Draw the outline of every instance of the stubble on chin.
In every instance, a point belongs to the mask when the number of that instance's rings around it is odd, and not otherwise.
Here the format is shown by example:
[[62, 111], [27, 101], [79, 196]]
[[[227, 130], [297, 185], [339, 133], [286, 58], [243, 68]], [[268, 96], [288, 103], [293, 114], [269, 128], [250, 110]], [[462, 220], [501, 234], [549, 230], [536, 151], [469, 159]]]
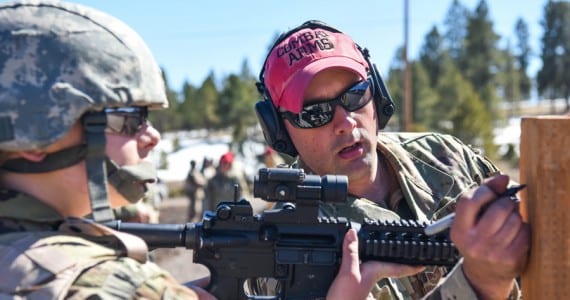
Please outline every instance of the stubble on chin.
[[373, 135], [369, 132], [361, 128], [355, 128], [353, 131], [353, 139], [359, 142], [364, 151], [364, 153], [362, 157], [356, 161], [351, 162], [343, 171], [350, 177], [358, 177], [356, 178], [364, 177], [369, 178], [373, 172], [375, 172], [378, 159], [377, 157], [375, 139]]

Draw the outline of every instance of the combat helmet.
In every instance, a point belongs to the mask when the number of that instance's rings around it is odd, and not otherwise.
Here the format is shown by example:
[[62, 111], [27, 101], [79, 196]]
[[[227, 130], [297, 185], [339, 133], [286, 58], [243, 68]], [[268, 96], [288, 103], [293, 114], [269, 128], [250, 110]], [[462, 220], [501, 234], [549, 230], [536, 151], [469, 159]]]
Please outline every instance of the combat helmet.
[[106, 123], [105, 108], [143, 106], [152, 109], [164, 108], [168, 106], [162, 74], [150, 51], [140, 36], [120, 20], [97, 10], [77, 4], [48, 0], [44, 1], [19, 1], [0, 4], [0, 151], [11, 151], [40, 149], [51, 144], [66, 134], [77, 120], [83, 122], [86, 144], [77, 149], [67, 149], [48, 158], [42, 164], [18, 163], [7, 166], [18, 172], [41, 172], [65, 167], [85, 159], [87, 163], [90, 193], [94, 218], [101, 220], [112, 219], [107, 198], [106, 177], [99, 174], [108, 174], [109, 161], [105, 154], [105, 141], [104, 130]]

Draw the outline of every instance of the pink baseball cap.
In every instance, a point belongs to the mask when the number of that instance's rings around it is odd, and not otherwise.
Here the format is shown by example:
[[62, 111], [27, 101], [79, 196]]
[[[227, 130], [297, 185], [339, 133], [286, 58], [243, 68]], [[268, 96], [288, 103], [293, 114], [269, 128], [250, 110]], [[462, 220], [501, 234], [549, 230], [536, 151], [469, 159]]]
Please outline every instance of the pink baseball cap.
[[230, 151], [222, 155], [220, 159], [220, 164], [224, 163], [229, 164], [233, 163], [234, 157], [233, 153]]
[[294, 113], [300, 112], [302, 108], [305, 89], [313, 77], [319, 72], [329, 68], [342, 68], [354, 72], [363, 79], [367, 78], [367, 64], [362, 54], [357, 47], [356, 43], [347, 35], [339, 32], [334, 32], [321, 28], [305, 28], [292, 34], [282, 41], [272, 49], [266, 61], [264, 75], [264, 83], [275, 106]]

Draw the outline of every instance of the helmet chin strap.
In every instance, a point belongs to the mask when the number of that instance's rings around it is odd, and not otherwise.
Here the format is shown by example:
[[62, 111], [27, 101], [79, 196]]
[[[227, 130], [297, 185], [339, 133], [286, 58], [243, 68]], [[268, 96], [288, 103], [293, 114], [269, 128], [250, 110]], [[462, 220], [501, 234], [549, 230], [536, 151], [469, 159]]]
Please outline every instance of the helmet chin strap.
[[0, 168], [7, 171], [17, 173], [45, 173], [69, 167], [78, 163], [84, 159], [87, 151], [85, 143], [71, 147], [46, 155], [44, 159], [40, 162], [33, 162], [23, 158], [18, 158], [5, 161], [3, 165]]
[[108, 198], [107, 179], [107, 167], [105, 149], [106, 141], [105, 130], [107, 121], [106, 112], [95, 112], [93, 113], [88, 113], [83, 116], [83, 123], [87, 148], [87, 152], [85, 160], [86, 164], [88, 188], [91, 204], [93, 218], [95, 222], [103, 223], [115, 220]]
[[114, 220], [114, 214], [110, 206], [108, 198], [107, 179], [124, 198], [131, 203], [135, 203], [143, 198], [148, 189], [146, 185], [156, 181], [156, 170], [150, 162], [142, 162], [135, 165], [119, 166], [108, 158], [106, 157], [105, 150], [106, 139], [104, 130], [107, 122], [105, 112], [99, 113], [90, 113], [85, 115], [83, 120], [84, 130], [86, 134], [87, 150], [87, 154], [85, 159], [88, 179], [88, 187], [91, 203], [93, 220], [100, 223], [110, 222]]
[[109, 183], [111, 183], [120, 194], [131, 203], [135, 203], [142, 199], [149, 190], [148, 184], [150, 184], [156, 181], [156, 169], [152, 163], [144, 161], [135, 165], [128, 165], [120, 167], [111, 160], [107, 159], [108, 177]]

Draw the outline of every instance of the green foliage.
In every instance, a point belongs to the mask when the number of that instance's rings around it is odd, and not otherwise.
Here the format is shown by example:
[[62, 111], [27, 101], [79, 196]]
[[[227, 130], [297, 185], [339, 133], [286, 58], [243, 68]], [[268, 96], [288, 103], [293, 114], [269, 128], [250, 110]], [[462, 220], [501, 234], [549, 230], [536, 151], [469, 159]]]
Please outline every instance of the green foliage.
[[516, 61], [518, 64], [519, 84], [518, 88], [520, 93], [522, 97], [526, 99], [530, 97], [530, 92], [532, 84], [530, 79], [526, 72], [529, 64], [530, 57], [532, 54], [532, 50], [530, 46], [530, 40], [529, 42], [530, 35], [527, 23], [523, 19], [519, 18], [515, 26], [515, 31], [517, 39], [517, 43], [516, 50], [517, 54], [515, 54]]
[[448, 65], [440, 80], [436, 89], [441, 98], [440, 99], [441, 111], [445, 112], [446, 116], [441, 118], [436, 127], [438, 131], [445, 132], [453, 135], [465, 142], [485, 149], [487, 155], [491, 157], [495, 155], [496, 150], [492, 140], [493, 138], [492, 133], [493, 123], [491, 117], [488, 113], [484, 103], [469, 81], [467, 81], [453, 65]]
[[[250, 70], [248, 62], [244, 60], [240, 74], [231, 74], [221, 80], [221, 90], [216, 83], [215, 75], [211, 73], [198, 88], [188, 82], [184, 82], [180, 94], [175, 93], [169, 86], [165, 76], [167, 95], [170, 104], [168, 109], [151, 112], [149, 118], [153, 125], [161, 132], [179, 130], [206, 129], [215, 130], [222, 129], [232, 131], [233, 143], [232, 148], [240, 150], [242, 142], [248, 138], [246, 130], [257, 123], [253, 104], [260, 99], [255, 85], [256, 80]], [[180, 149], [179, 141], [175, 140], [174, 149]]]
[[439, 98], [437, 94], [430, 85], [430, 77], [421, 63], [417, 62], [412, 64], [412, 102], [414, 123], [426, 125], [428, 128], [433, 126], [441, 116], [438, 115], [440, 111], [438, 106], [439, 102]]
[[173, 148], [172, 152], [175, 152], [181, 149], [180, 139], [177, 137], [175, 137], [172, 142], [172, 150]]
[[251, 73], [246, 60], [242, 65], [242, 71], [240, 75], [230, 75], [224, 81], [222, 90], [220, 94], [220, 100], [218, 110], [218, 115], [226, 115], [221, 122], [221, 127], [233, 127], [232, 135], [234, 143], [239, 147], [247, 138], [246, 131], [247, 128], [258, 123], [254, 111], [254, 103], [260, 99], [255, 85], [255, 79]]
[[402, 110], [404, 97], [403, 90], [403, 83], [404, 65], [402, 53], [402, 47], [396, 52], [394, 57], [392, 61], [391, 67], [388, 73], [388, 77], [383, 79], [387, 82], [386, 83], [387, 87], [394, 102], [396, 109], [395, 113], [390, 120], [387, 126], [394, 126], [391, 124], [398, 124], [398, 126], [403, 127], [403, 124], [399, 123], [403, 120], [403, 108]]
[[494, 84], [495, 76], [495, 70], [499, 69], [499, 55], [497, 44], [499, 37], [493, 30], [493, 23], [489, 17], [489, 12], [487, 4], [485, 0], [481, 0], [472, 15], [468, 20], [467, 30], [467, 34], [465, 38], [465, 48], [464, 55], [461, 59], [460, 69], [463, 75], [481, 95], [486, 108], [494, 120], [499, 117], [497, 107], [497, 98]]
[[183, 118], [182, 128], [187, 129], [191, 129], [202, 128], [206, 123], [205, 116], [202, 112], [205, 111], [205, 102], [201, 99], [197, 97], [197, 89], [191, 85], [187, 82], [184, 82], [182, 89], [182, 102], [179, 107], [178, 114]]
[[467, 34], [467, 25], [469, 14], [469, 12], [465, 6], [457, 0], [453, 0], [453, 1], [446, 15], [444, 23], [446, 28], [444, 36], [445, 36], [444, 41], [451, 57], [455, 61], [459, 61], [463, 56], [465, 38]]
[[519, 115], [519, 104], [523, 97], [522, 95], [520, 82], [524, 72], [518, 68], [516, 57], [511, 54], [512, 52], [508, 44], [507, 48], [501, 52], [501, 60], [500, 71], [496, 77], [500, 87], [499, 91], [500, 95], [504, 102], [509, 104], [508, 116]]
[[[412, 96], [413, 100], [413, 128], [417, 130], [432, 130], [453, 134], [466, 142], [485, 149], [488, 156], [496, 156], [496, 148], [493, 144], [493, 127], [502, 124], [505, 117], [521, 114], [518, 110], [519, 102], [530, 97], [532, 85], [531, 78], [526, 74], [532, 52], [530, 45], [528, 27], [525, 21], [519, 18], [513, 26], [516, 38], [513, 48], [508, 40], [504, 49], [499, 46], [500, 36], [495, 33], [486, 0], [480, 0], [474, 11], [467, 10], [459, 0], [453, 0], [444, 21], [445, 28], [443, 36], [435, 25], [427, 34], [420, 49], [418, 60], [410, 62], [413, 66]], [[568, 100], [570, 93], [570, 72], [566, 72], [570, 67], [570, 3], [549, 1], [545, 7], [543, 47], [542, 51], [543, 67], [537, 77], [539, 92], [551, 98], [564, 96]], [[403, 72], [405, 63], [399, 49], [396, 53], [390, 67], [387, 83], [397, 107], [402, 107], [403, 91]], [[505, 102], [512, 109], [503, 115], [502, 106]], [[402, 119], [399, 114], [394, 119]]]
[[156, 128], [161, 132], [178, 129], [180, 127], [181, 119], [177, 114], [177, 105], [178, 107], [177, 95], [169, 86], [166, 73], [163, 69], [163, 77], [165, 82], [168, 102], [170, 106], [166, 109], [149, 112], [149, 119], [152, 124]]
[[[412, 126], [414, 130], [428, 129], [434, 123], [438, 109], [437, 104], [438, 100], [438, 96], [430, 86], [430, 77], [422, 64], [418, 62], [413, 62], [411, 67], [412, 69], [412, 115], [413, 119]], [[396, 63], [390, 70], [389, 77], [386, 83], [397, 108], [403, 106], [402, 102], [403, 96], [403, 64]], [[403, 112], [401, 109], [396, 111], [395, 120], [401, 120]], [[391, 122], [395, 122], [393, 119]]]
[[220, 117], [218, 108], [220, 104], [219, 94], [215, 84], [215, 79], [213, 74], [210, 74], [203, 83], [201, 87], [196, 91], [196, 97], [201, 104], [199, 107], [203, 109], [201, 112], [203, 115], [203, 122], [200, 127], [208, 129], [218, 128], [223, 116]]
[[570, 72], [567, 71], [570, 67], [570, 3], [561, 1], [559, 2], [548, 1], [544, 9], [544, 15], [541, 24], [544, 30], [544, 34], [542, 38], [542, 48], [541, 57], [543, 64], [542, 69], [538, 72], [537, 77], [538, 93], [552, 99], [563, 96], [566, 100], [566, 112], [570, 111], [570, 106], [569, 102], [570, 94]]
[[423, 66], [427, 72], [429, 77], [429, 83], [432, 88], [437, 84], [437, 81], [440, 76], [442, 67], [443, 60], [447, 53], [444, 48], [443, 39], [440, 35], [435, 25], [430, 32], [425, 36], [424, 43], [420, 51], [420, 61]]
[[158, 169], [168, 169], [169, 165], [168, 166], [168, 161], [167, 159], [168, 155], [165, 151], [161, 151], [160, 154], [160, 158], [159, 162]]

